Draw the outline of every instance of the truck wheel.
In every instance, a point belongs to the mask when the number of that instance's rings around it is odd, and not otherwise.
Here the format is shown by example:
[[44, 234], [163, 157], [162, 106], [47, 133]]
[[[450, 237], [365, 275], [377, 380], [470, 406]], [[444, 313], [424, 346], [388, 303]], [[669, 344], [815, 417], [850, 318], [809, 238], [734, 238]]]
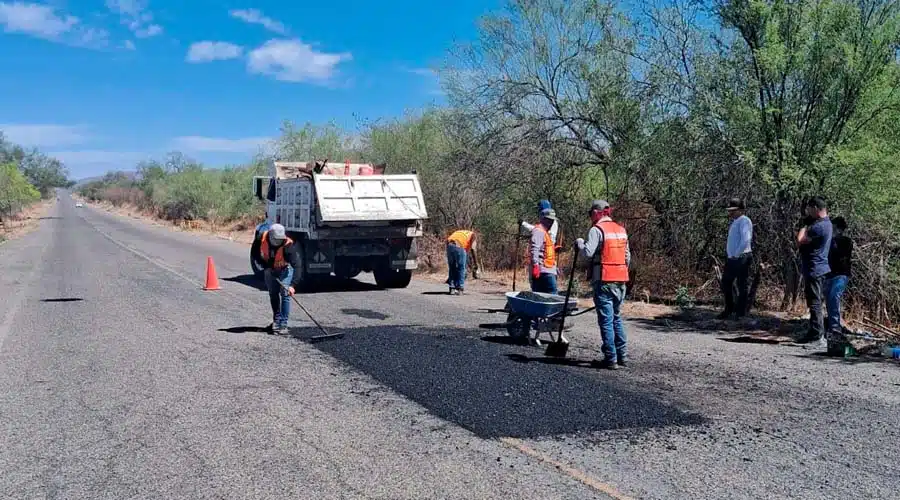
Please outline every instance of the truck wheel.
[[412, 275], [412, 270], [394, 270], [383, 268], [378, 268], [373, 271], [375, 279], [377, 285], [383, 288], [406, 288], [411, 281]]
[[344, 280], [348, 280], [352, 279], [356, 277], [360, 274], [362, 270], [357, 266], [344, 263], [339, 263], [335, 262], [335, 275], [340, 279]]
[[299, 268], [294, 269], [295, 278], [299, 273], [297, 292], [303, 293], [312, 291], [315, 287], [316, 281], [306, 270], [306, 259], [305, 250], [301, 241], [294, 244], [299, 245], [298, 250], [300, 264]]

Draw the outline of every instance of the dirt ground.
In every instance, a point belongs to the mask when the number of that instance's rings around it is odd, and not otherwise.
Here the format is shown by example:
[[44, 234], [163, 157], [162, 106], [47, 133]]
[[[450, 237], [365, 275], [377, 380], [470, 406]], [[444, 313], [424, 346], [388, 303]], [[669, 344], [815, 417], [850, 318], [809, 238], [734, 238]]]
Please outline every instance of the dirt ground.
[[45, 216], [49, 210], [56, 202], [54, 198], [37, 203], [25, 209], [16, 216], [4, 221], [3, 227], [0, 231], [0, 244], [4, 240], [11, 240], [19, 238], [33, 231], [37, 226], [40, 219]]

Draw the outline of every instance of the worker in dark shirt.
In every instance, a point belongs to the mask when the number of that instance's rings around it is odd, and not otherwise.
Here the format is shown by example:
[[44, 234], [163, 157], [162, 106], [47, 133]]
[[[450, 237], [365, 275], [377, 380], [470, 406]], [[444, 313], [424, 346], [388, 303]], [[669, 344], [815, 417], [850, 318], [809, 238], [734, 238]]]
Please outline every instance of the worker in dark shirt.
[[805, 208], [807, 216], [797, 234], [797, 241], [801, 258], [801, 268], [805, 286], [805, 296], [810, 313], [809, 330], [798, 342], [805, 343], [817, 342], [820, 346], [827, 345], [824, 320], [822, 313], [822, 305], [825, 295], [824, 283], [827, 275], [830, 271], [828, 256], [831, 247], [832, 233], [832, 225], [827, 212], [827, 202], [821, 197], [817, 196], [808, 200]]
[[826, 331], [840, 333], [842, 329], [840, 314], [842, 296], [845, 290], [850, 277], [853, 243], [851, 239], [845, 235], [847, 224], [843, 217], [837, 217], [832, 220], [834, 234], [829, 254], [829, 263], [830, 271], [825, 282], [827, 315], [826, 322]]
[[280, 224], [273, 224], [268, 230], [263, 232], [260, 238], [254, 241], [250, 252], [258, 265], [264, 269], [265, 282], [269, 293], [271, 307], [273, 312], [273, 322], [269, 327], [274, 334], [281, 335], [287, 335], [291, 296], [295, 293], [302, 279], [303, 274], [296, 244], [291, 238], [287, 237], [284, 226]]

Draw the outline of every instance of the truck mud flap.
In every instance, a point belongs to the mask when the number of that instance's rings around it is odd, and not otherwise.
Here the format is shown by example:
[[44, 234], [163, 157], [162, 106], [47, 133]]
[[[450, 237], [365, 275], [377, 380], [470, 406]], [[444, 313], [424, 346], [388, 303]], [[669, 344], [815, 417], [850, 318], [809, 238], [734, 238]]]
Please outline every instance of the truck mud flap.
[[321, 248], [317, 245], [308, 243], [306, 246], [306, 253], [305, 264], [310, 273], [329, 273], [333, 271], [333, 257], [332, 252], [325, 248]]
[[409, 247], [392, 248], [390, 255], [390, 267], [394, 270], [413, 270], [417, 269], [417, 246], [414, 241]]

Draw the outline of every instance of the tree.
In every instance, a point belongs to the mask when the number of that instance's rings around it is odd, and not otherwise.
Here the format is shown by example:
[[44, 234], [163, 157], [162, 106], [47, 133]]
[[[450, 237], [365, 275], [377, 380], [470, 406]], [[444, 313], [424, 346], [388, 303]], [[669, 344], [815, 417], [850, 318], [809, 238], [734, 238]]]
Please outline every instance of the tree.
[[9, 162], [4, 164], [0, 164], [0, 222], [10, 216], [14, 215], [26, 205], [40, 199], [40, 194], [35, 187], [31, 185], [15, 164]]

